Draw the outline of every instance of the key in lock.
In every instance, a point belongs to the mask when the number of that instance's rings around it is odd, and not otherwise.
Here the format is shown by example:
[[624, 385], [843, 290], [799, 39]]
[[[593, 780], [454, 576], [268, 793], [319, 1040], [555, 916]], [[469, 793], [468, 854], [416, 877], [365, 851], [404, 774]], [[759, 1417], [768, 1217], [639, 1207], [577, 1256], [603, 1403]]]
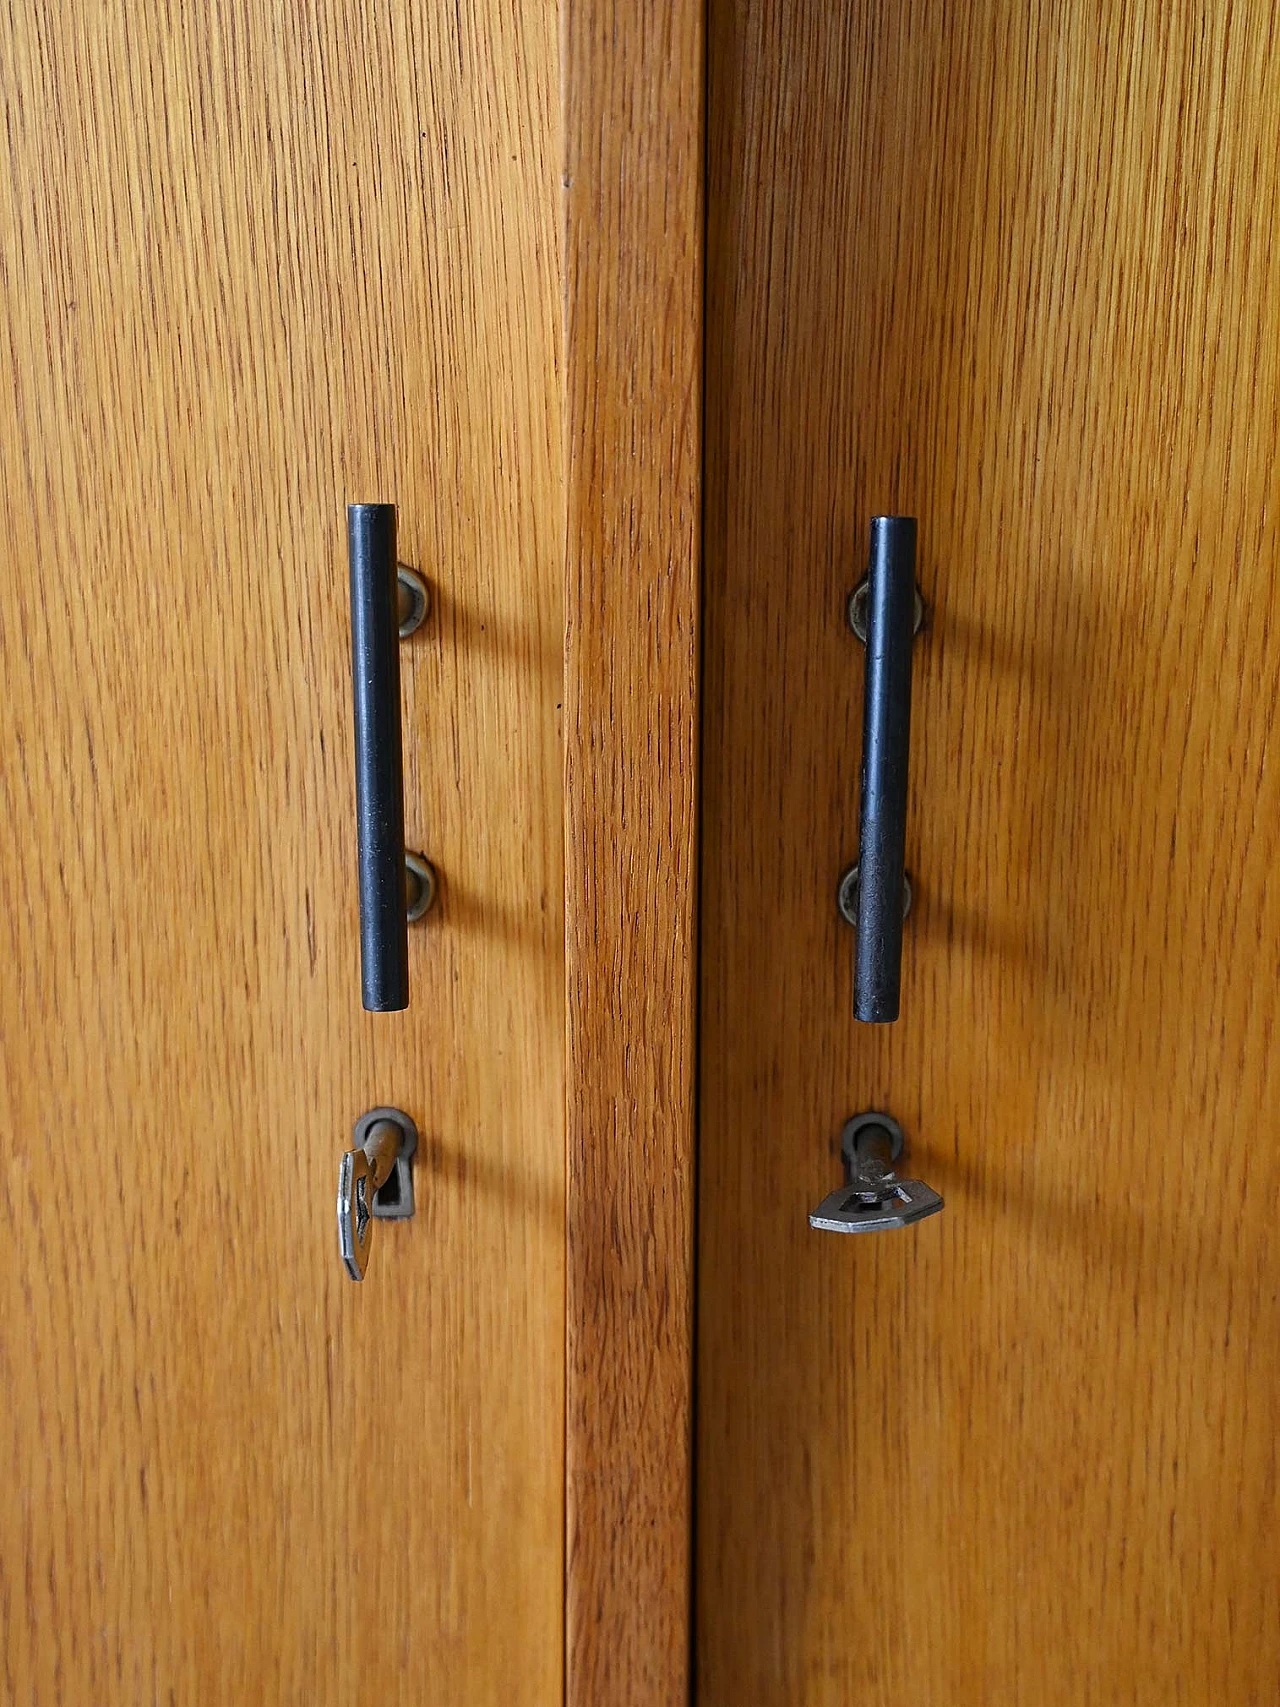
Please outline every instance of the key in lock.
[[412, 1159], [418, 1144], [417, 1126], [403, 1111], [388, 1107], [372, 1108], [355, 1123], [352, 1149], [342, 1156], [337, 1195], [337, 1217], [340, 1256], [349, 1276], [362, 1282], [367, 1269], [376, 1219], [404, 1219], [414, 1215]]
[[849, 1119], [842, 1132], [841, 1147], [846, 1177], [844, 1185], [824, 1198], [808, 1218], [815, 1229], [845, 1233], [868, 1232], [906, 1227], [944, 1209], [943, 1197], [922, 1181], [898, 1178], [894, 1168], [904, 1149], [904, 1132], [895, 1119], [883, 1113], [868, 1112]]

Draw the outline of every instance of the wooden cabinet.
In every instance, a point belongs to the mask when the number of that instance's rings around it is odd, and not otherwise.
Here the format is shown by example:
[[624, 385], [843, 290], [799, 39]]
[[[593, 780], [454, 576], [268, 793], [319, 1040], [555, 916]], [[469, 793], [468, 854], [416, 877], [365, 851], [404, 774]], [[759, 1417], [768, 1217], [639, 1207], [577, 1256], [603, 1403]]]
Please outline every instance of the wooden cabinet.
[[[1265, 7], [1177, 9], [623, 4], [265, 7], [254, 0], [151, 14], [111, 1], [23, 10], [0, 27], [0, 344], [12, 401], [1, 414], [0, 1160], [11, 1253], [2, 1280], [0, 1578], [6, 1702], [440, 1700], [568, 1707], [1266, 1701], [1279, 1693], [1276, 1297], [1266, 1235], [1280, 1167], [1271, 1040], [1280, 920], [1266, 881], [1280, 804], [1270, 746], [1276, 688], [1278, 53]], [[359, 1006], [345, 504], [394, 501], [402, 556], [431, 585], [430, 621], [401, 647], [407, 837], [440, 871], [439, 905], [412, 933], [410, 1008], [369, 1016]], [[863, 657], [844, 620], [874, 513], [918, 516], [925, 627], [916, 645], [907, 847], [914, 888], [895, 1025], [857, 1026], [836, 880], [856, 850]], [[850, 1240], [810, 1229], [807, 1213], [838, 1180], [840, 1126], [861, 1108], [892, 1112], [946, 1211], [912, 1230]], [[355, 1118], [378, 1103], [403, 1106], [421, 1128], [414, 1220], [382, 1227], [363, 1286], [339, 1268], [333, 1190]]]
[[[6, 1699], [16, 1703], [385, 1700], [547, 1703], [562, 1691], [564, 1022], [561, 682], [564, 547], [557, 34], [548, 10], [235, 6], [180, 13], [121, 6], [20, 9], [2, 28], [7, 117], [0, 182], [8, 406], [3, 410], [3, 1030], [0, 1108], [11, 1253], [4, 1279], [6, 1493], [0, 1500]], [[404, 1015], [364, 1015], [358, 981], [344, 504], [372, 497], [399, 504], [401, 554], [431, 583], [431, 620], [402, 649], [408, 831], [442, 874], [440, 905], [413, 933], [413, 1002]], [[333, 1206], [339, 1158], [363, 1109], [402, 1104], [420, 1124], [417, 1216], [383, 1228], [367, 1285], [352, 1287], [337, 1264]]]
[[[700, 14], [595, 4], [266, 7], [252, 0], [152, 13], [106, 4], [19, 9], [0, 28], [6, 122], [0, 144], [0, 347], [12, 391], [0, 418], [3, 530], [0, 882], [0, 1149], [11, 1254], [3, 1284], [0, 1552], [4, 1698], [19, 1703], [262, 1700], [545, 1703], [678, 1695], [688, 1668], [702, 195]], [[430, 621], [402, 647], [406, 834], [440, 872], [440, 902], [412, 936], [409, 1010], [368, 1016], [359, 1007], [345, 505], [396, 503], [401, 556], [430, 583]], [[402, 1106], [421, 1130], [414, 1221], [383, 1227], [361, 1287], [341, 1272], [333, 1218], [338, 1161], [363, 1110]]]
[[[1268, 882], [1280, 807], [1274, 754], [1280, 294], [1275, 126], [1280, 67], [1268, 8], [755, 6], [713, 0], [710, 16], [699, 1207], [696, 1699], [705, 1707], [784, 1704], [1253, 1703], [1280, 1693], [1280, 1597], [1275, 1556], [1280, 1320], [1269, 1234], [1280, 1171], [1273, 1046], [1280, 916]], [[914, 884], [897, 1024], [858, 1026], [851, 1012], [851, 941], [833, 900], [842, 865], [856, 853], [863, 659], [842, 608], [865, 563], [869, 517], [895, 510], [919, 517], [918, 576], [930, 614], [915, 651], [907, 857]], [[900, 1118], [917, 1172], [946, 1194], [946, 1212], [907, 1231], [849, 1239], [809, 1230], [806, 1212], [839, 1180], [842, 1121], [868, 1107]]]

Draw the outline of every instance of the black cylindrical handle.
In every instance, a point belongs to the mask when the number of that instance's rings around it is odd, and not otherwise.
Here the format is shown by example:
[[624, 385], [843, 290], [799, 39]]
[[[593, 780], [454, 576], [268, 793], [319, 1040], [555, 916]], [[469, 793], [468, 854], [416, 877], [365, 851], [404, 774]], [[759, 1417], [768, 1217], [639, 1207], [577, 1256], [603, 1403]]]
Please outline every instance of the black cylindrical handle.
[[409, 1004], [408, 929], [406, 911], [403, 778], [395, 505], [357, 504], [348, 507], [362, 989], [363, 1008], [376, 1012], [404, 1010]]
[[854, 1007], [856, 1020], [878, 1024], [896, 1020], [899, 1013], [904, 886], [912, 653], [915, 606], [915, 560], [917, 527], [915, 518], [884, 516], [872, 518], [866, 618], [866, 651]]

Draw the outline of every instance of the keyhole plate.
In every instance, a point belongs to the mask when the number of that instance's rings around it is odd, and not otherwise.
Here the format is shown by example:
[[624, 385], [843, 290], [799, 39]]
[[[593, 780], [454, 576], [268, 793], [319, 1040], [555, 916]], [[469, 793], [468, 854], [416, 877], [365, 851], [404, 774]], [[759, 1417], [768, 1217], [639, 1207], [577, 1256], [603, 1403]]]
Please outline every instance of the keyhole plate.
[[418, 1146], [419, 1136], [415, 1121], [400, 1109], [391, 1107], [377, 1107], [366, 1112], [354, 1123], [352, 1149], [362, 1150], [370, 1127], [380, 1121], [391, 1121], [401, 1129], [402, 1137], [399, 1153], [390, 1175], [381, 1188], [375, 1191], [372, 1198], [372, 1215], [379, 1219], [408, 1219], [414, 1215], [414, 1186], [412, 1162]]

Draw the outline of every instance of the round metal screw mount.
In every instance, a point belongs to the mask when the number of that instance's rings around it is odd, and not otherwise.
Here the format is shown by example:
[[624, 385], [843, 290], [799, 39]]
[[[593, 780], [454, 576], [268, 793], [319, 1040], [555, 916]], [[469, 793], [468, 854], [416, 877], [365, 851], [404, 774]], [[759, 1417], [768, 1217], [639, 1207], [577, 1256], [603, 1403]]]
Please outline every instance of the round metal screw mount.
[[403, 640], [413, 634], [427, 618], [430, 610], [430, 593], [425, 579], [415, 570], [402, 563], [397, 563], [397, 617], [399, 638]]
[[[839, 913], [844, 922], [856, 930], [858, 921], [858, 900], [859, 862], [855, 860], [841, 875], [838, 886], [837, 903]], [[903, 906], [903, 919], [907, 918], [912, 910], [913, 894], [910, 873], [904, 873]]]
[[417, 922], [431, 909], [437, 899], [438, 883], [434, 866], [420, 854], [406, 850], [405, 856], [406, 918], [409, 923]]
[[[846, 610], [848, 625], [864, 646], [867, 640], [867, 617], [868, 582], [865, 576], [848, 596]], [[924, 623], [925, 608], [922, 596], [917, 585], [914, 596], [913, 635], [920, 633]]]

